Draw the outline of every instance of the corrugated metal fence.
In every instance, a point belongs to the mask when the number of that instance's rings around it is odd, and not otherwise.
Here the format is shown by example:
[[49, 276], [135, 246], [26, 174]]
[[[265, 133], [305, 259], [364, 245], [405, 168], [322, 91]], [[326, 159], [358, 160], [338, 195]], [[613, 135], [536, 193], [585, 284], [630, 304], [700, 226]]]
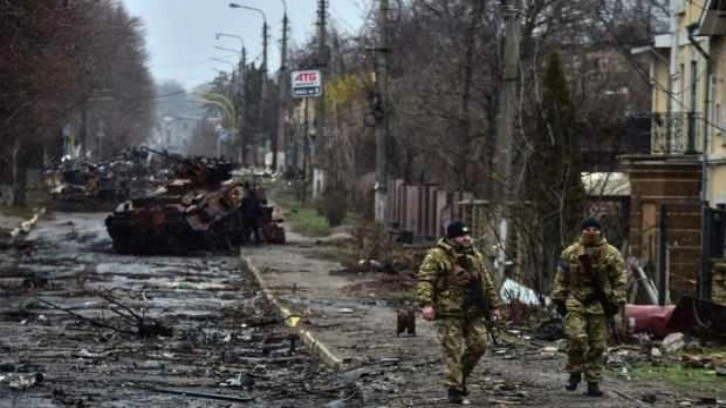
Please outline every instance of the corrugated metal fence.
[[404, 241], [418, 242], [434, 240], [444, 234], [446, 226], [450, 221], [461, 220], [469, 223], [476, 235], [477, 231], [478, 224], [472, 222], [472, 216], [480, 213], [472, 208], [472, 203], [479, 203], [478, 199], [473, 201], [473, 194], [469, 192], [449, 192], [440, 186], [432, 184], [407, 184], [401, 179], [389, 180], [388, 191], [388, 201], [386, 207], [386, 225], [393, 230], [399, 231]]

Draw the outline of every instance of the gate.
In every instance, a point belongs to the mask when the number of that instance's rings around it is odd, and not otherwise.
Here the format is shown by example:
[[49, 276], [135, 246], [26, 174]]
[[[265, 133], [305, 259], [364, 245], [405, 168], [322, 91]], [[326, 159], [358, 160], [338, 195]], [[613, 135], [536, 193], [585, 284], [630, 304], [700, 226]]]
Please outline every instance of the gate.
[[707, 221], [705, 231], [706, 242], [704, 244], [705, 254], [702, 267], [703, 273], [702, 280], [703, 284], [699, 286], [699, 298], [704, 299], [711, 300], [717, 303], [726, 304], [726, 208], [722, 206], [716, 209], [710, 208], [706, 208], [704, 214]]

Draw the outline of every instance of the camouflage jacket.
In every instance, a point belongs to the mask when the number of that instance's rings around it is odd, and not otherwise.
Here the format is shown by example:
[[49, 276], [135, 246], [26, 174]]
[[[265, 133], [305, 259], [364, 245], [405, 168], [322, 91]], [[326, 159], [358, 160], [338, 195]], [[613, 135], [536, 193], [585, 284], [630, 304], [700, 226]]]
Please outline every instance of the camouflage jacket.
[[596, 301], [588, 303], [587, 299], [591, 299], [595, 291], [595, 287], [592, 281], [593, 277], [585, 271], [579, 259], [580, 255], [588, 254], [591, 258], [594, 275], [599, 278], [605, 293], [611, 303], [621, 305], [625, 303], [626, 291], [626, 273], [625, 264], [622, 256], [616, 248], [608, 244], [606, 239], [602, 238], [600, 242], [590, 246], [586, 246], [579, 241], [569, 246], [562, 252], [555, 275], [554, 285], [551, 295], [553, 300], [565, 301], [568, 310], [579, 310], [586, 313], [595, 314], [603, 314], [602, 305]]
[[[433, 306], [437, 316], [462, 316], [483, 315], [483, 310], [472, 302], [472, 291], [477, 288], [477, 278], [481, 283], [482, 299], [488, 300], [490, 310], [499, 307], [500, 301], [491, 276], [485, 267], [482, 255], [477, 250], [457, 251], [446, 239], [441, 239], [436, 246], [428, 252], [418, 271], [417, 297], [421, 307]], [[467, 269], [461, 267], [462, 263], [471, 266]]]

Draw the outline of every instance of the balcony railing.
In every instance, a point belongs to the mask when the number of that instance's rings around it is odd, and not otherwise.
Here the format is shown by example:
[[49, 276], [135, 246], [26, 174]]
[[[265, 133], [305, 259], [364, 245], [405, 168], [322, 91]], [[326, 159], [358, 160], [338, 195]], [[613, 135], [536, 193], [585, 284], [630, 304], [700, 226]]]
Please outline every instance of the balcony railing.
[[687, 112], [655, 112], [651, 114], [651, 153], [664, 154], [683, 154], [696, 153], [700, 150], [697, 142], [701, 136], [702, 131], [699, 118], [700, 114], [697, 112], [693, 114]]

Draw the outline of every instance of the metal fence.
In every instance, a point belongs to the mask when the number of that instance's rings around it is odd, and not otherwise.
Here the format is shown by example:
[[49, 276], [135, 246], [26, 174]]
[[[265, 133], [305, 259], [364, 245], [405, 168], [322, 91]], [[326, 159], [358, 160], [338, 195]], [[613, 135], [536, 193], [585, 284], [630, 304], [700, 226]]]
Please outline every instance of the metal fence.
[[432, 241], [443, 235], [447, 224], [452, 221], [462, 219], [462, 211], [458, 203], [473, 198], [473, 194], [466, 192], [449, 192], [440, 186], [433, 184], [407, 184], [401, 179], [395, 179], [388, 182], [388, 199], [386, 207], [386, 225], [398, 233], [400, 240], [408, 243]]

